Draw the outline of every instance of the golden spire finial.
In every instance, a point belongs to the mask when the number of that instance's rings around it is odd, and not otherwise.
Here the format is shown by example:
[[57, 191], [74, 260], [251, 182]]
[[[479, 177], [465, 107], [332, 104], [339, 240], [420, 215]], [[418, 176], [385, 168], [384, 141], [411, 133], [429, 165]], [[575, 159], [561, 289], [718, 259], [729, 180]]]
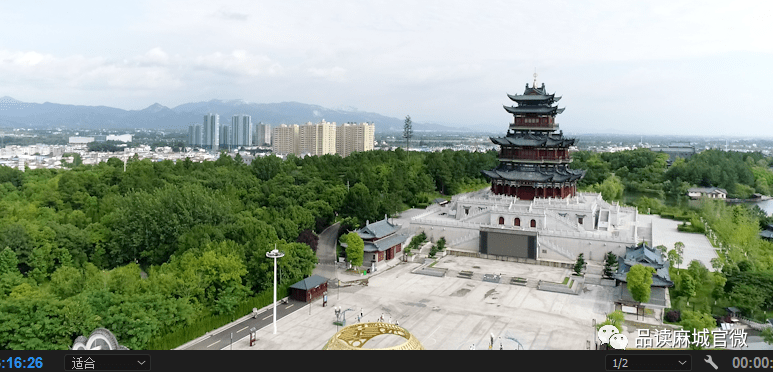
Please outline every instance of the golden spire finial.
[[536, 84], [537, 76], [538, 76], [536, 72], [536, 67], [535, 69], [535, 73], [533, 75], [534, 79], [533, 84], [533, 88], [536, 88]]

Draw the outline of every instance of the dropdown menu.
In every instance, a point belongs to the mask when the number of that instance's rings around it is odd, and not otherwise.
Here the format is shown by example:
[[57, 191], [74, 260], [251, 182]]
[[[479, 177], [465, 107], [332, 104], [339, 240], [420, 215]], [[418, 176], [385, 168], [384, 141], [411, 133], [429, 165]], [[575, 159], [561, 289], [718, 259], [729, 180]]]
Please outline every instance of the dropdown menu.
[[605, 367], [606, 371], [688, 371], [692, 370], [691, 355], [679, 354], [607, 354], [605, 360]]
[[81, 371], [85, 370], [102, 371], [150, 371], [150, 355], [144, 354], [105, 354], [97, 352], [96, 353], [80, 354], [69, 354], [65, 356], [65, 360], [64, 371]]

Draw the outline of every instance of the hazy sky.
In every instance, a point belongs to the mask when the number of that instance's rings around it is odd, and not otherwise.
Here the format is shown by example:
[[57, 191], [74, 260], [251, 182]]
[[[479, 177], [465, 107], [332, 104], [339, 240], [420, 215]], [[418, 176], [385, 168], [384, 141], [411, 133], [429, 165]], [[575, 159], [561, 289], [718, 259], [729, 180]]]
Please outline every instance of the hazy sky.
[[156, 102], [172, 108], [181, 103], [214, 99], [239, 99], [262, 103], [295, 101], [333, 108], [349, 107], [396, 117], [412, 116], [413, 120], [504, 132], [511, 117], [501, 106], [512, 103], [505, 94], [520, 94], [536, 69], [539, 83], [563, 98], [559, 105], [567, 110], [557, 118], [565, 132], [619, 132], [653, 134], [773, 135], [773, 2], [709, 1], [488, 1], [484, 2], [424, 1], [273, 1], [69, 1], [0, 2], [0, 96], [7, 95], [22, 101], [112, 106], [127, 109], [142, 109]]

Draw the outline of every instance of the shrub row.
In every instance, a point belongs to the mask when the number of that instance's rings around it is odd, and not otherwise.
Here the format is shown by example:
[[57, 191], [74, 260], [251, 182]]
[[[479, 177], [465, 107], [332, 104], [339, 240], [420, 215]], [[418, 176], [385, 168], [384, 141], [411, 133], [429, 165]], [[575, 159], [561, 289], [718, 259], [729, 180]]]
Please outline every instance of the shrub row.
[[[216, 315], [208, 314], [203, 316], [189, 325], [167, 334], [163, 336], [151, 339], [148, 343], [147, 350], [170, 350], [175, 348], [203, 335], [208, 332], [223, 326], [251, 312], [253, 308], [262, 308], [273, 303], [273, 288], [272, 288], [244, 301], [237, 307], [235, 311], [229, 314]], [[289, 295], [289, 285], [284, 285], [277, 288], [277, 298], [283, 298]]]

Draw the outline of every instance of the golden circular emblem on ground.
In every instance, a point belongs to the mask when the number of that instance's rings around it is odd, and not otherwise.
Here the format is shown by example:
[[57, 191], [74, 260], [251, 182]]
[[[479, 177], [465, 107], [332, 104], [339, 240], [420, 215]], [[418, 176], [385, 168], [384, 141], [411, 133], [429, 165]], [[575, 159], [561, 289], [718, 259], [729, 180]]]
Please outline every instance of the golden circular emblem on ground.
[[374, 322], [368, 323], [360, 323], [344, 327], [331, 338], [323, 348], [323, 350], [362, 350], [363, 345], [371, 339], [379, 335], [390, 334], [400, 336], [406, 339], [406, 342], [400, 345], [381, 349], [370, 349], [373, 350], [424, 350], [423, 346], [413, 335], [403, 328], [394, 324]]

